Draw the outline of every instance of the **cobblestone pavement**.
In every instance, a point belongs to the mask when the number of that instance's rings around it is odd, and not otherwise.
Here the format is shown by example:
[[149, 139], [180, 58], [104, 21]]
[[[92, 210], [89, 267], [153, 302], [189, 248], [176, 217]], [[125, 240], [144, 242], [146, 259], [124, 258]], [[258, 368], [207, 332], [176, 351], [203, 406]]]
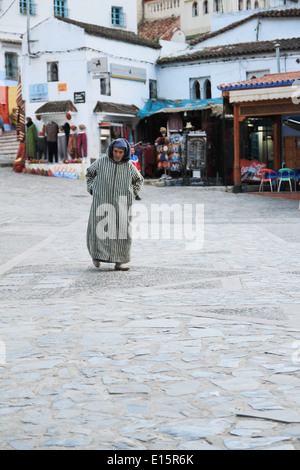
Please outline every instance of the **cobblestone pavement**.
[[[186, 240], [138, 239], [133, 242], [131, 271], [118, 273], [108, 263], [95, 270], [84, 244], [91, 197], [86, 193], [85, 181], [16, 174], [8, 167], [0, 171], [0, 285], [1, 297], [0, 338], [0, 449], [99, 449], [116, 450], [273, 449], [300, 450], [300, 316], [299, 261], [300, 227], [298, 201], [229, 193], [192, 187], [158, 187], [145, 185], [141, 193], [142, 201], [136, 202], [150, 211], [154, 204], [205, 204], [204, 248], [188, 250]], [[141, 227], [155, 222], [140, 218]]]

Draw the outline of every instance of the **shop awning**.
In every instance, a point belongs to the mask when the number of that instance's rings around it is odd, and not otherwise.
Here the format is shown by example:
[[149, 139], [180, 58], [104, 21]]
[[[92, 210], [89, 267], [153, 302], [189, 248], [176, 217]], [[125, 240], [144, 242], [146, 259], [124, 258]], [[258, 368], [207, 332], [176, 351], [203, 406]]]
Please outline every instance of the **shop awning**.
[[39, 108], [35, 111], [35, 114], [39, 115], [50, 114], [61, 114], [71, 112], [77, 112], [77, 110], [71, 100], [67, 100], [65, 101], [50, 101], [46, 103]]
[[138, 117], [142, 118], [158, 113], [165, 113], [184, 112], [207, 109], [215, 107], [217, 105], [223, 105], [223, 98], [211, 98], [213, 99], [183, 100], [154, 100], [150, 99], [147, 103], [143, 109], [138, 112]]
[[115, 103], [106, 102], [102, 102], [98, 101], [95, 107], [93, 112], [96, 113], [108, 115], [114, 115], [125, 116], [136, 117], [139, 110], [139, 108], [134, 105], [130, 105]]

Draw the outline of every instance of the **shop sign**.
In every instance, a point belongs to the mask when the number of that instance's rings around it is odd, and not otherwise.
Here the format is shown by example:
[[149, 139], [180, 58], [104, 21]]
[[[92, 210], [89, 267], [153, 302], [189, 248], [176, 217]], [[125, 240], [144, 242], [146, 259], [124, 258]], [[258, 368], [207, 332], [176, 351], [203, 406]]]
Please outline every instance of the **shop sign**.
[[76, 104], [81, 103], [85, 103], [85, 92], [83, 91], [81, 92], [74, 92], [74, 103]]
[[88, 71], [93, 73], [94, 74], [103, 73], [108, 72], [108, 65], [107, 58], [105, 57], [97, 57], [99, 58], [95, 58], [88, 62]]
[[126, 65], [111, 64], [111, 75], [113, 78], [117, 78], [136, 81], [145, 82], [146, 82], [146, 69], [142, 68], [126, 66]]
[[59, 83], [58, 86], [58, 92], [63, 92], [67, 91], [67, 84], [65, 83]]
[[207, 139], [205, 131], [200, 134], [194, 133], [188, 134], [187, 139], [187, 169], [198, 170], [206, 167], [206, 159], [207, 161], [206, 147]]
[[46, 83], [41, 83], [39, 84], [33, 84], [29, 85], [29, 98], [30, 102], [39, 102], [48, 101], [48, 84]]

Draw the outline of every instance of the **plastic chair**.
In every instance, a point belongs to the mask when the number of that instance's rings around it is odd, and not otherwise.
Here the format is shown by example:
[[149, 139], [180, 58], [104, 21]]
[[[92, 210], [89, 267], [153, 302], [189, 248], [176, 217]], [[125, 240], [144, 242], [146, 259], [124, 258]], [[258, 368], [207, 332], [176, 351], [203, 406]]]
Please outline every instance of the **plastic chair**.
[[265, 181], [266, 183], [267, 181], [270, 185], [270, 188], [273, 193], [273, 183], [277, 184], [277, 172], [274, 170], [263, 168], [257, 174], [260, 178], [261, 180], [259, 190], [259, 192], [263, 191]]
[[295, 171], [288, 168], [283, 168], [279, 170], [278, 171], [278, 192], [280, 191], [281, 183], [284, 182], [288, 182], [289, 184], [290, 189], [291, 193], [293, 191], [292, 186], [292, 180], [294, 180], [295, 184], [295, 192], [296, 190], [296, 175]]
[[296, 191], [297, 189], [297, 183], [299, 183], [300, 185], [299, 181], [300, 183], [300, 170], [298, 169], [293, 169], [293, 170], [295, 173], [295, 181]]

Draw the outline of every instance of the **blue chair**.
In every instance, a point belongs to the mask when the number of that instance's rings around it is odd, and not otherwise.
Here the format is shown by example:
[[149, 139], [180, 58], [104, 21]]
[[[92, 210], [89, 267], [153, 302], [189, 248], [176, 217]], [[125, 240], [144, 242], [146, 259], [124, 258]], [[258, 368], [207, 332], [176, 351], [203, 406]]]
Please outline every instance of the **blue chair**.
[[280, 190], [282, 181], [283, 182], [288, 182], [289, 184], [290, 189], [291, 193], [293, 191], [292, 186], [292, 180], [294, 180], [295, 184], [295, 192], [296, 190], [296, 175], [295, 171], [288, 168], [283, 168], [279, 170], [278, 171], [278, 193]]
[[293, 169], [293, 170], [295, 173], [295, 183], [297, 189], [297, 183], [299, 183], [300, 181], [300, 170], [298, 169]]

